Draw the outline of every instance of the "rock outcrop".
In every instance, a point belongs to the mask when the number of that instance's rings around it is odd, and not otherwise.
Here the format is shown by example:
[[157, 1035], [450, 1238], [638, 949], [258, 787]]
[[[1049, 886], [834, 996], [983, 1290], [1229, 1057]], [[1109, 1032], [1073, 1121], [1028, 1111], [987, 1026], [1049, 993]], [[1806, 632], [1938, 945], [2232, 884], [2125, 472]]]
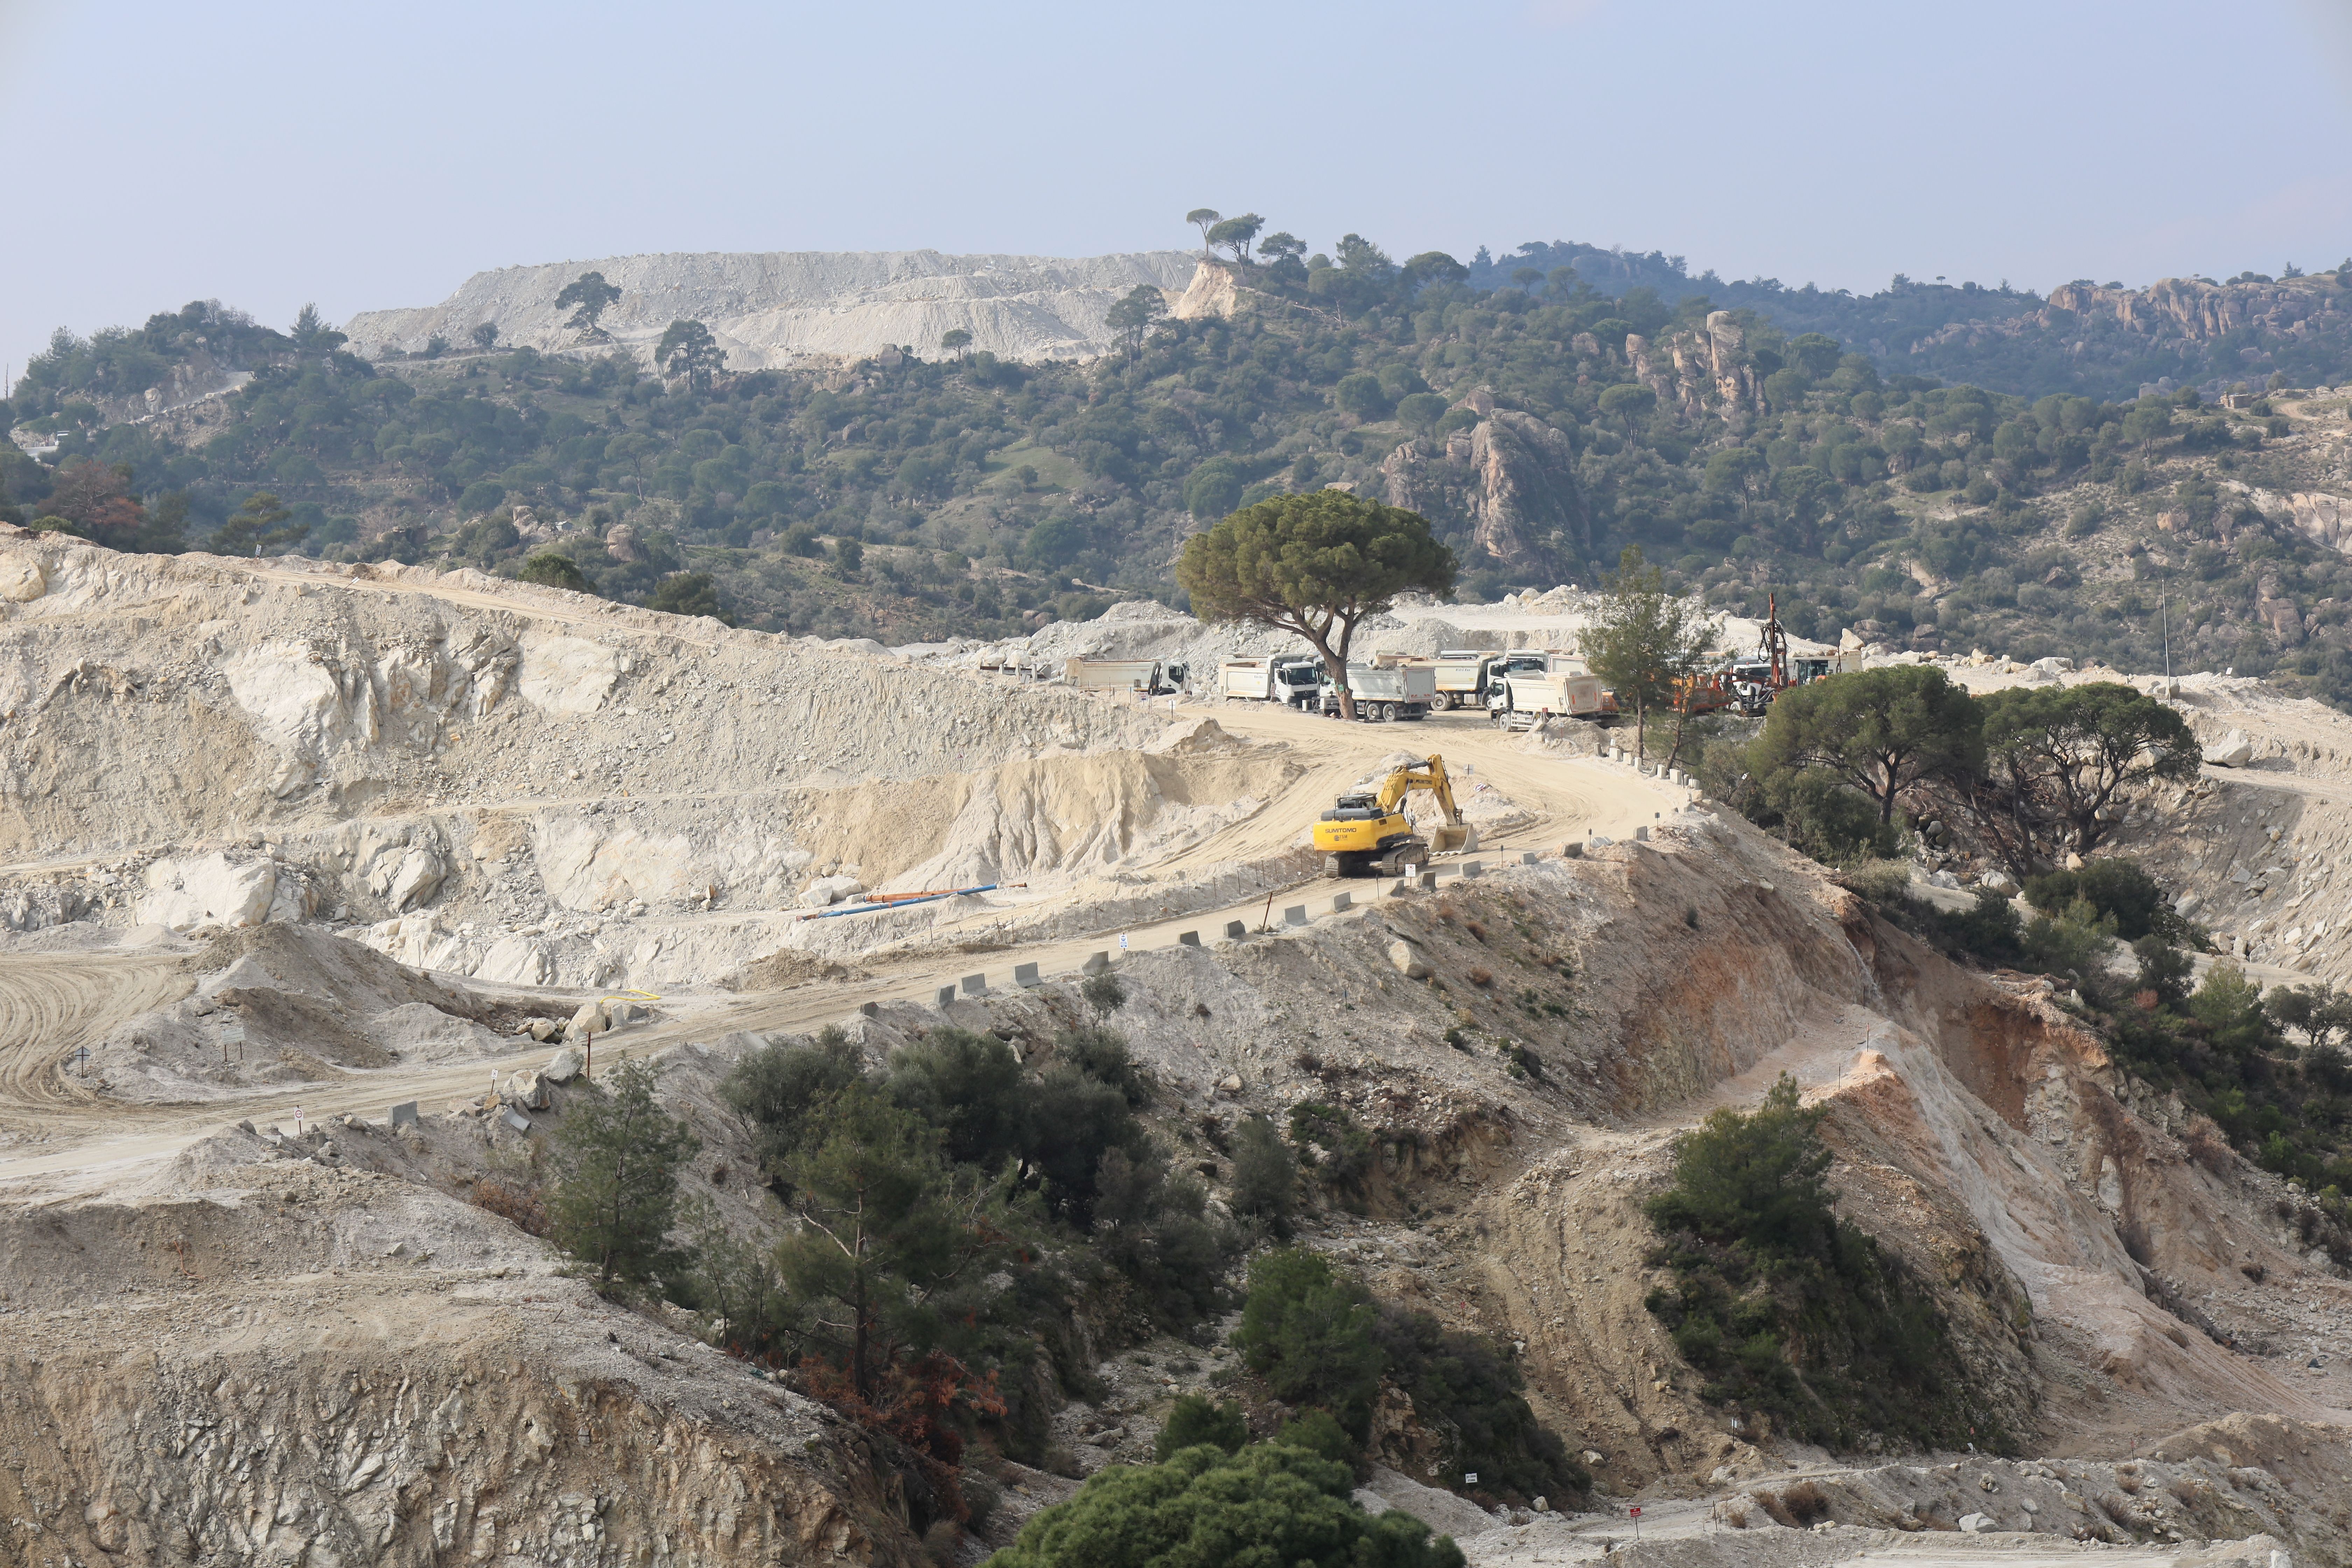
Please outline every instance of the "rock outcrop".
[[1073, 259], [1017, 256], [952, 256], [923, 251], [866, 253], [813, 252], [659, 254], [511, 268], [475, 274], [441, 305], [362, 312], [345, 325], [355, 353], [420, 352], [433, 337], [462, 344], [478, 324], [494, 324], [504, 342], [550, 351], [584, 346], [553, 300], [565, 285], [593, 270], [623, 291], [601, 322], [614, 342], [646, 358], [672, 320], [698, 319], [710, 328], [731, 369], [751, 370], [828, 360], [854, 360], [903, 347], [921, 356], [938, 353], [942, 334], [958, 328], [971, 334], [970, 349], [1023, 361], [1083, 359], [1110, 352], [1108, 310], [1139, 283], [1177, 294], [1188, 289], [1202, 264], [1191, 252], [1149, 252]]
[[2206, 342], [2251, 326], [2266, 334], [2294, 333], [2298, 325], [2337, 310], [2333, 278], [2304, 278], [2268, 283], [2214, 284], [2195, 279], [2164, 279], [2141, 290], [2071, 283], [2052, 290], [2046, 308], [2034, 320], [2045, 327], [2061, 325], [2053, 312], [2110, 317], [2133, 331]]
[[1592, 550], [1590, 510], [1575, 476], [1575, 448], [1566, 434], [1528, 414], [1496, 407], [1491, 393], [1481, 387], [1460, 404], [1481, 416], [1475, 425], [1441, 437], [1407, 442], [1391, 452], [1381, 467], [1389, 503], [1471, 530], [1477, 548], [1507, 565], [1528, 570], [1549, 569], [1564, 559], [1580, 559]]

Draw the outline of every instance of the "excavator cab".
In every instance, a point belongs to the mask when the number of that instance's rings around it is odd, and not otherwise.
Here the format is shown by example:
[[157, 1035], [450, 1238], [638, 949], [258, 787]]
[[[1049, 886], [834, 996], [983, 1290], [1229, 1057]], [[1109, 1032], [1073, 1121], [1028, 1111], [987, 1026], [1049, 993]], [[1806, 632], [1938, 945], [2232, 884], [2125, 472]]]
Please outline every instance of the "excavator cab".
[[[1377, 788], [1360, 788], [1341, 795], [1313, 826], [1314, 846], [1325, 855], [1327, 874], [1341, 876], [1395, 876], [1426, 864], [1432, 852], [1449, 852], [1469, 847], [1472, 834], [1454, 802], [1443, 759], [1433, 754], [1423, 766], [1395, 769]], [[1433, 793], [1444, 814], [1444, 821], [1424, 837], [1415, 832], [1401, 804], [1415, 789]]]

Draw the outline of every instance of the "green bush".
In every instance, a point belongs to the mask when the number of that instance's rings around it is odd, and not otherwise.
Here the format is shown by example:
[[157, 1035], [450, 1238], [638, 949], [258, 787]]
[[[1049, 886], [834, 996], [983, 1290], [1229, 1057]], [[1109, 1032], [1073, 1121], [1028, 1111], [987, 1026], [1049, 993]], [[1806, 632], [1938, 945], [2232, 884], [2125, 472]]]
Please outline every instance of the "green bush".
[[1431, 1315], [1375, 1304], [1362, 1284], [1304, 1248], [1263, 1253], [1251, 1264], [1249, 1293], [1234, 1342], [1276, 1398], [1306, 1411], [1325, 1413], [1353, 1452], [1369, 1436], [1371, 1410], [1384, 1378], [1404, 1391], [1424, 1426], [1446, 1437], [1437, 1470], [1444, 1478], [1476, 1471], [1484, 1489], [1518, 1497], [1581, 1494], [1591, 1478], [1571, 1463], [1559, 1436], [1541, 1426], [1522, 1395], [1523, 1381], [1507, 1356], [1482, 1338], [1448, 1331]]
[[2115, 945], [2116, 925], [2113, 916], [2104, 917], [2086, 900], [2078, 898], [2056, 915], [2041, 914], [2026, 924], [2021, 943], [2027, 963], [2052, 974], [2078, 976], [2086, 979], [2099, 974]]
[[1099, 1472], [1069, 1501], [1044, 1510], [1024, 1524], [1015, 1543], [988, 1558], [988, 1568], [1082, 1568], [1159, 1564], [1177, 1568], [1463, 1568], [1464, 1558], [1449, 1538], [1430, 1541], [1426, 1525], [1398, 1510], [1372, 1519], [1350, 1501], [1354, 1482], [1350, 1468], [1297, 1447], [1257, 1444], [1231, 1456], [1205, 1444], [1178, 1452], [1164, 1463], [1149, 1467], [1110, 1467]]
[[1305, 1450], [1332, 1461], [1354, 1465], [1357, 1457], [1356, 1443], [1328, 1411], [1313, 1408], [1286, 1421], [1274, 1440], [1278, 1444]]
[[1896, 1261], [1835, 1215], [1823, 1178], [1832, 1158], [1818, 1136], [1821, 1110], [1802, 1108], [1795, 1081], [1784, 1074], [1754, 1112], [1717, 1110], [1677, 1145], [1674, 1186], [1646, 1205], [1663, 1243], [1652, 1261], [1673, 1270], [1675, 1283], [1651, 1291], [1644, 1303], [1671, 1332], [1676, 1350], [1704, 1378], [1702, 1399], [1759, 1415], [1785, 1434], [1850, 1450], [1874, 1435], [1927, 1447], [2009, 1448], [2009, 1439], [1997, 1412], [1977, 1398], [1941, 1317]]
[[1294, 1154], [1270, 1120], [1260, 1114], [1245, 1118], [1234, 1134], [1233, 1147], [1232, 1209], [1238, 1215], [1259, 1220], [1276, 1239], [1287, 1239], [1297, 1207], [1298, 1167]]
[[1213, 1403], [1201, 1394], [1185, 1394], [1174, 1402], [1155, 1441], [1155, 1457], [1163, 1463], [1183, 1449], [1209, 1443], [1228, 1454], [1236, 1453], [1249, 1442], [1248, 1427], [1239, 1403], [1231, 1400]]
[[517, 574], [520, 581], [582, 593], [593, 593], [593, 588], [573, 562], [565, 556], [551, 551], [535, 553], [525, 560]]
[[1319, 1407], [1331, 1412], [1356, 1443], [1366, 1440], [1386, 1361], [1371, 1334], [1378, 1315], [1368, 1292], [1356, 1281], [1337, 1272], [1327, 1259], [1302, 1247], [1264, 1253], [1252, 1261], [1243, 1321], [1234, 1338], [1250, 1369], [1261, 1376], [1275, 1397], [1295, 1406]]
[[2192, 938], [2193, 927], [2174, 910], [2163, 888], [2135, 861], [2125, 858], [2091, 859], [2079, 870], [2057, 870], [2026, 880], [2023, 890], [2027, 901], [2037, 909], [2056, 916], [2079, 900], [2090, 906], [2096, 920], [2113, 920], [2113, 934], [2128, 943], [2153, 934], [2176, 942]]

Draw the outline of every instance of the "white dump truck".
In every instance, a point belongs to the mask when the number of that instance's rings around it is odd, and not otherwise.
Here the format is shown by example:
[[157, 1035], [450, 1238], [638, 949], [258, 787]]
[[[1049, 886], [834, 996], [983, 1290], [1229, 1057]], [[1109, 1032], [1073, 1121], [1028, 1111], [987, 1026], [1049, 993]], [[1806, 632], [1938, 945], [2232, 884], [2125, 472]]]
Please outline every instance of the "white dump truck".
[[1488, 694], [1490, 670], [1507, 656], [1493, 650], [1440, 650], [1431, 661], [1435, 685], [1433, 705], [1441, 710], [1483, 706]]
[[[1378, 721], [1425, 719], [1435, 697], [1434, 670], [1428, 663], [1370, 664], [1350, 661], [1348, 666], [1348, 683], [1359, 721]], [[1337, 686], [1326, 673], [1319, 685], [1322, 712], [1337, 718], [1341, 712]]]
[[1486, 701], [1491, 722], [1511, 729], [1527, 729], [1555, 716], [1598, 721], [1609, 710], [1601, 679], [1582, 670], [1563, 670], [1549, 673], [1512, 673], [1502, 677]]
[[1312, 707], [1319, 704], [1320, 660], [1310, 657], [1289, 656], [1281, 658], [1225, 659], [1219, 663], [1217, 691], [1222, 700], [1274, 701], [1295, 707]]
[[1072, 657], [1065, 661], [1064, 683], [1077, 689], [1139, 692], [1148, 695], [1170, 695], [1181, 691], [1187, 671], [1183, 665], [1165, 665], [1156, 660], [1088, 660]]

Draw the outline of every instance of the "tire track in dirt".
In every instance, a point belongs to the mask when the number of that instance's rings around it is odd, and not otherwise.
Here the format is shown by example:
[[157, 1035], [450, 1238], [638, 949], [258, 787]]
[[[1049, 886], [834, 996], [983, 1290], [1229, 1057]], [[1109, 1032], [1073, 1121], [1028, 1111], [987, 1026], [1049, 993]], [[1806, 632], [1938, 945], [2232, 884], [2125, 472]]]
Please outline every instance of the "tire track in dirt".
[[76, 1047], [95, 1042], [115, 1025], [187, 994], [194, 984], [174, 954], [39, 954], [0, 956], [0, 1128], [12, 1132], [55, 1130], [27, 1120], [27, 1112], [89, 1106], [96, 1096], [75, 1089], [64, 1072], [65, 1060]]

